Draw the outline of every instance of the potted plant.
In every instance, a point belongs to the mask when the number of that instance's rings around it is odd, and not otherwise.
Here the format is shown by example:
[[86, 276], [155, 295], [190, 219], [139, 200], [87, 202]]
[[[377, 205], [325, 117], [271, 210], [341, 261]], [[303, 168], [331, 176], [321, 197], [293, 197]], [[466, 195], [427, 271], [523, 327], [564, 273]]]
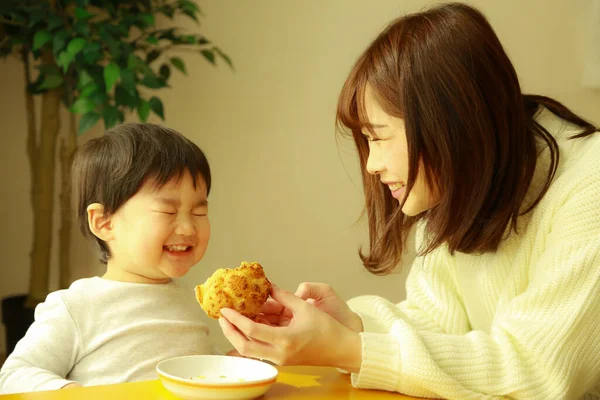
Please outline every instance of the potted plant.
[[[64, 289], [69, 286], [71, 213], [68, 183], [69, 168], [76, 148], [77, 137], [101, 121], [107, 129], [123, 121], [127, 113], [136, 111], [141, 121], [146, 121], [151, 111], [165, 120], [163, 102], [151, 91], [167, 87], [172, 68], [186, 74], [184, 61], [172, 53], [179, 50], [196, 52], [214, 65], [219, 57], [232, 67], [230, 58], [202, 34], [183, 32], [172, 23], [183, 16], [198, 22], [200, 8], [191, 0], [3, 0], [0, 5], [0, 57], [17, 56], [22, 61], [26, 83], [27, 151], [30, 166], [31, 188], [30, 196], [33, 214], [33, 241], [30, 257], [30, 272], [29, 289], [26, 295], [5, 298], [2, 303], [3, 319], [6, 329], [8, 355], [33, 321], [33, 309], [48, 295], [52, 241], [55, 173], [61, 174], [60, 202], [61, 222], [59, 234], [59, 286]], [[61, 120], [60, 107], [66, 107], [70, 112], [68, 121]], [[59, 141], [59, 133], [65, 121], [67, 134]], [[41, 96], [39, 111], [35, 108], [34, 96]], [[41, 111], [40, 126], [36, 125], [37, 113]], [[158, 17], [165, 21], [164, 26], [157, 24]]]

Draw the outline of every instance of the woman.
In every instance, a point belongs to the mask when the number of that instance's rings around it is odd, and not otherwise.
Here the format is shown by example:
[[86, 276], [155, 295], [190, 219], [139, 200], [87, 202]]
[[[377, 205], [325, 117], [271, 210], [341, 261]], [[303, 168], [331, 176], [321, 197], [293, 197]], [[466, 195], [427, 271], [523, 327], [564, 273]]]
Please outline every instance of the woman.
[[418, 252], [407, 281], [407, 299], [396, 305], [378, 296], [363, 296], [344, 303], [327, 284], [302, 283], [294, 296], [276, 287], [263, 309], [264, 323], [255, 323], [226, 308], [220, 321], [224, 334], [242, 355], [271, 360], [279, 364], [331, 365], [351, 372], [353, 386], [402, 392], [414, 396], [464, 399], [499, 396], [533, 399], [578, 399], [600, 385], [600, 338], [597, 327], [600, 315], [600, 137], [596, 128], [553, 99], [522, 94], [517, 75], [491, 26], [480, 12], [463, 4], [448, 4], [398, 19], [389, 25], [358, 59], [341, 92], [336, 121], [354, 138], [362, 167], [370, 237], [369, 254], [360, 253], [366, 268], [376, 274], [387, 274], [399, 263], [410, 229], [416, 228]]

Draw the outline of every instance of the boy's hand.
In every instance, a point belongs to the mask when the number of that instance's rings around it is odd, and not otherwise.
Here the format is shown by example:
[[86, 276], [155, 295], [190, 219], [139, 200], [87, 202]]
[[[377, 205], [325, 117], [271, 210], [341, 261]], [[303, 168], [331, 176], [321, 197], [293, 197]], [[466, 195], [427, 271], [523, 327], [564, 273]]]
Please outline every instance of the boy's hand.
[[227, 356], [240, 357], [244, 357], [235, 349], [232, 350], [226, 353]]
[[62, 387], [61, 389], [67, 389], [79, 387], [82, 387], [82, 385], [76, 382], [72, 382]]

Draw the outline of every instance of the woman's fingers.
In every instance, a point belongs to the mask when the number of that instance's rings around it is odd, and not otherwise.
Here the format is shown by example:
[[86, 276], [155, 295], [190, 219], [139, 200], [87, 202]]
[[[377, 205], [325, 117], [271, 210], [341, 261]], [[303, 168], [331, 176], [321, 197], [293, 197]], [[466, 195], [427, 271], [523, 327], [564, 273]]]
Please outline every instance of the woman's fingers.
[[315, 282], [302, 282], [298, 287], [294, 295], [306, 300], [311, 298], [319, 300], [330, 295], [334, 292], [330, 285], [325, 283]]
[[247, 342], [248, 340], [233, 324], [226, 319], [222, 317], [223, 318], [219, 318], [219, 323], [223, 332], [226, 337], [235, 348], [239, 351], [240, 348], [244, 346], [244, 342]]
[[278, 314], [282, 313], [285, 308], [283, 308], [285, 307], [273, 299], [268, 299], [263, 305], [261, 308], [261, 313], [266, 314]]
[[279, 323], [281, 319], [281, 315], [279, 314], [266, 314], [259, 317], [261, 321], [266, 321], [269, 325], [274, 326], [279, 326]]
[[244, 335], [251, 340], [256, 340], [271, 344], [275, 342], [277, 337], [275, 331], [276, 327], [269, 326], [264, 324], [257, 323], [240, 314], [236, 311], [228, 308], [221, 309], [221, 313], [225, 319]]
[[265, 324], [271, 326], [278, 326], [278, 319], [281, 317], [278, 315], [260, 315], [255, 318], [255, 322], [262, 324]]
[[273, 299], [279, 303], [284, 307], [288, 309], [293, 313], [297, 309], [305, 306], [306, 302], [301, 298], [285, 290], [278, 287], [273, 287], [272, 291], [272, 295]]
[[220, 318], [219, 323], [225, 336], [230, 342], [241, 356], [246, 357], [265, 359], [271, 359], [274, 349], [266, 343], [254, 340], [250, 340], [242, 333], [230, 322], [225, 318]]

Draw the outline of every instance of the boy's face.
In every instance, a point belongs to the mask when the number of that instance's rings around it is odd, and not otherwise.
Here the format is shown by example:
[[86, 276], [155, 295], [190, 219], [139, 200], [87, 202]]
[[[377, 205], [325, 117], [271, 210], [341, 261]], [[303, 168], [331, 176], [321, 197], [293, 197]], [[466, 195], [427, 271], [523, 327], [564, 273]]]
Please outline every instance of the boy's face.
[[202, 259], [205, 253], [210, 235], [210, 225], [208, 215], [207, 192], [206, 185], [203, 179], [199, 179], [195, 189], [191, 175], [187, 170], [179, 183], [173, 180], [157, 190], [147, 183], [132, 197], [111, 216], [113, 238], [108, 244], [112, 253], [107, 265], [111, 268], [118, 268], [128, 273], [155, 280], [181, 277], [189, 271], [191, 267]]

